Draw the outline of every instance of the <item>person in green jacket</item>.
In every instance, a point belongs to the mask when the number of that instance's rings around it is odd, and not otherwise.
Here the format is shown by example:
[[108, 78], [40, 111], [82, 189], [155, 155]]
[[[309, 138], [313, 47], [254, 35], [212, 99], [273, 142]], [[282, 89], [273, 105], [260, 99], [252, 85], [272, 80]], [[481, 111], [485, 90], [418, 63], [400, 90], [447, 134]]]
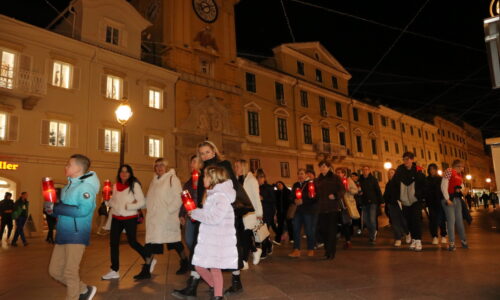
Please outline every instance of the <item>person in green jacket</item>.
[[22, 240], [24, 245], [25, 246], [29, 245], [28, 244], [25, 237], [24, 230], [24, 226], [28, 218], [29, 205], [28, 196], [28, 192], [22, 192], [20, 198], [16, 201], [14, 205], [14, 209], [13, 218], [15, 219], [16, 227], [15, 233], [11, 244], [13, 247], [17, 247], [17, 241], [20, 236]]

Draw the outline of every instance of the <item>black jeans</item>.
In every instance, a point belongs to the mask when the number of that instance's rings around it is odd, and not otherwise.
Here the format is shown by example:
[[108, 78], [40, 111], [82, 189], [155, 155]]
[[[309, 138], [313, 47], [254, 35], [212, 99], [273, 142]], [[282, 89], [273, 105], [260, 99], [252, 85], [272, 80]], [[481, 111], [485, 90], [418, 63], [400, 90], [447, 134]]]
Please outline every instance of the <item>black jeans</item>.
[[6, 226], [8, 228], [7, 239], [7, 240], [10, 238], [13, 227], [13, 221], [11, 217], [2, 217], [1, 223], [0, 238], [0, 240], [3, 236], [3, 234]]
[[252, 230], [251, 229], [247, 229], [243, 231], [242, 250], [242, 257], [244, 261], [248, 261], [249, 256], [250, 252], [254, 252], [257, 250], [255, 244], [254, 235]]
[[277, 212], [277, 228], [276, 232], [275, 241], [279, 243], [281, 242], [281, 237], [285, 230], [285, 228], [289, 236], [289, 240], [293, 240], [293, 228], [292, 219], [287, 219], [287, 210], [283, 211], [285, 212]]
[[54, 217], [50, 215], [46, 215], [46, 219], [48, 227], [48, 229], [46, 241], [54, 241], [53, 237], [53, 233], [55, 228], [56, 222], [57, 219]]
[[440, 228], [440, 232], [442, 237], [446, 237], [447, 235], [446, 224], [446, 218], [444, 212], [444, 211], [441, 205], [437, 206], [429, 206], [429, 229], [432, 237], [438, 237], [438, 227]]
[[416, 240], [421, 240], [422, 232], [422, 215], [421, 213], [422, 207], [421, 203], [417, 201], [410, 206], [403, 206], [402, 212], [405, 219], [412, 238]]
[[325, 250], [325, 255], [335, 257], [336, 249], [337, 237], [336, 239], [337, 232], [337, 228], [339, 212], [331, 212], [329, 213], [320, 213], [318, 217], [318, 229], [323, 239]]
[[110, 234], [110, 242], [111, 264], [111, 269], [115, 271], [119, 271], [119, 247], [121, 232], [125, 229], [128, 242], [131, 247], [140, 254], [142, 258], [146, 261], [147, 253], [145, 247], [138, 243], [136, 238], [137, 230], [137, 218], [130, 219], [126, 220], [120, 220], [113, 218], [112, 220]]

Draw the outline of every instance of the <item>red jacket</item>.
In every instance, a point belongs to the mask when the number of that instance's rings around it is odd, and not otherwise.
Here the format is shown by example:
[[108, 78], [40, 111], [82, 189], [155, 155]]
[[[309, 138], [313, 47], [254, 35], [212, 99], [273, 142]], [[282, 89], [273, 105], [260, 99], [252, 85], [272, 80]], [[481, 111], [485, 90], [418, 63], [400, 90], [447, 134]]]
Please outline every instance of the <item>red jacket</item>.
[[462, 178], [461, 174], [457, 173], [456, 170], [452, 169], [453, 168], [449, 168], [445, 171], [444, 178], [445, 178], [449, 180], [448, 187], [448, 194], [451, 195], [455, 193], [455, 187], [457, 186], [461, 186], [463, 181]]

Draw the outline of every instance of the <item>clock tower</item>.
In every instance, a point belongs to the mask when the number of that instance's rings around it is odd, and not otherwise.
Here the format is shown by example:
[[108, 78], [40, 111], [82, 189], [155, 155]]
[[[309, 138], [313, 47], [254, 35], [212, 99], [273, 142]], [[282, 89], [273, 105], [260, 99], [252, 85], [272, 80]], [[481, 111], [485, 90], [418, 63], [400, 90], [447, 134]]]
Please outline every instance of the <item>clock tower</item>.
[[[176, 85], [176, 95], [175, 108], [165, 109], [175, 109], [176, 145], [177, 166], [182, 175], [187, 168], [189, 156], [195, 153], [197, 143], [207, 139], [213, 141], [228, 158], [237, 158], [240, 154], [243, 133], [241, 129], [242, 110], [241, 105], [241, 91], [238, 80], [238, 74], [235, 30], [234, 7], [240, 0], [133, 0], [129, 2], [154, 25], [143, 31], [142, 59], [174, 70], [182, 74]], [[164, 145], [168, 147], [175, 145]]]

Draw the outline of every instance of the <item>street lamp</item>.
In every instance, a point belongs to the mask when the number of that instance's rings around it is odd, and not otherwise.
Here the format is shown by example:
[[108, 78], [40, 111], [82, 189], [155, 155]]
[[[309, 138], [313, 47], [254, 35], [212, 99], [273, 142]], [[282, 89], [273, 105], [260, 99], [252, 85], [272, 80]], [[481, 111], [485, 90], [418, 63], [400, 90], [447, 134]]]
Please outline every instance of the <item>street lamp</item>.
[[125, 127], [128, 121], [133, 114], [133, 113], [129, 104], [128, 105], [128, 101], [124, 98], [122, 102], [115, 111], [116, 118], [118, 122], [122, 125], [121, 131], [120, 144], [120, 166], [124, 164], [124, 159], [125, 137]]
[[392, 163], [390, 162], [385, 162], [384, 165], [384, 169], [387, 170], [391, 169], [392, 167]]
[[437, 172], [439, 176], [442, 176], [443, 175], [443, 171], [439, 169]]
[[489, 192], [491, 192], [491, 178], [486, 178], [486, 183], [488, 183]]
[[465, 177], [466, 179], [469, 183], [469, 188], [472, 189], [472, 185], [470, 181], [471, 181], [472, 177], [470, 174], [467, 174]]

